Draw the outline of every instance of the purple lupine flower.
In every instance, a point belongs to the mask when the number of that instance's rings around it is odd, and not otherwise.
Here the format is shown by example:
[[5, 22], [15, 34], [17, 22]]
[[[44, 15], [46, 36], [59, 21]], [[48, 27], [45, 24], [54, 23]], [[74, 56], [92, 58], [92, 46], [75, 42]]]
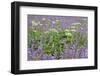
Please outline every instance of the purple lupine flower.
[[88, 53], [87, 48], [84, 48], [80, 49], [80, 58], [88, 58]]
[[44, 54], [44, 56], [43, 54], [41, 60], [47, 60], [48, 59], [47, 55]]
[[42, 56], [42, 60], [53, 60], [57, 58], [54, 56], [49, 56], [45, 54]]
[[33, 60], [33, 57], [35, 57], [35, 55], [34, 51], [30, 48], [28, 48], [28, 60]]
[[75, 54], [75, 50], [70, 49], [66, 49], [68, 50], [65, 50], [63, 55], [63, 59], [66, 59], [69, 58], [67, 59], [74, 58]]
[[48, 60], [54, 60], [56, 58], [53, 56], [48, 56]]

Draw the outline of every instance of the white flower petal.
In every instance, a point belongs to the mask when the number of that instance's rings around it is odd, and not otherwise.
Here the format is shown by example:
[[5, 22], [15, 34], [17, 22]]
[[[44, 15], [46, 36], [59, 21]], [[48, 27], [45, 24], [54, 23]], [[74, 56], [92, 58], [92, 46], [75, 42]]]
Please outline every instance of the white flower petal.
[[72, 36], [72, 34], [68, 32], [68, 33], [65, 34], [68, 36]]
[[45, 19], [47, 18], [42, 18], [43, 21], [47, 20]]

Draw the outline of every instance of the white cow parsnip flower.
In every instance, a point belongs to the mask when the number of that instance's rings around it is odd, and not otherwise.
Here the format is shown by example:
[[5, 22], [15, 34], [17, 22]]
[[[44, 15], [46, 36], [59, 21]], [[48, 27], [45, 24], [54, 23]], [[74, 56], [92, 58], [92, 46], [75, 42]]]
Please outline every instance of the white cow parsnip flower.
[[65, 29], [65, 32], [71, 32], [69, 31], [76, 32], [76, 30], [74, 29]]
[[76, 29], [80, 28], [81, 24], [82, 23], [72, 23], [71, 29]]
[[52, 28], [53, 29], [49, 29], [49, 31], [55, 32], [59, 33], [58, 32], [56, 29]]
[[33, 32], [38, 32], [35, 30], [33, 30]]
[[47, 20], [45, 19], [47, 18], [42, 18], [43, 21]]
[[78, 22], [76, 23], [72, 23], [72, 25], [80, 25], [82, 24]]
[[32, 22], [32, 26], [37, 26], [38, 24], [39, 23], [33, 20]]
[[72, 33], [68, 32], [66, 32], [65, 35], [68, 36], [72, 36]]
[[66, 32], [71, 31], [69, 29], [65, 29]]

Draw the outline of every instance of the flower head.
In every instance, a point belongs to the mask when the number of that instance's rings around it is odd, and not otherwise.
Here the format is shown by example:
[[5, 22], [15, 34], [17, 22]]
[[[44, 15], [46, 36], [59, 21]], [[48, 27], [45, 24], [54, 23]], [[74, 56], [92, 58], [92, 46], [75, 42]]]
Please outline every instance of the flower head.
[[72, 23], [72, 25], [81, 25], [81, 23], [77, 23], [79, 22], [75, 23]]
[[33, 20], [32, 22], [32, 26], [37, 26], [39, 23]]
[[68, 36], [72, 36], [72, 33], [68, 32], [66, 32], [65, 35]]
[[47, 20], [45, 19], [47, 18], [42, 18], [43, 21]]
[[57, 22], [53, 21], [52, 20], [52, 24], [55, 24]]
[[49, 31], [56, 32], [58, 33], [59, 32], [55, 29], [49, 29]]

